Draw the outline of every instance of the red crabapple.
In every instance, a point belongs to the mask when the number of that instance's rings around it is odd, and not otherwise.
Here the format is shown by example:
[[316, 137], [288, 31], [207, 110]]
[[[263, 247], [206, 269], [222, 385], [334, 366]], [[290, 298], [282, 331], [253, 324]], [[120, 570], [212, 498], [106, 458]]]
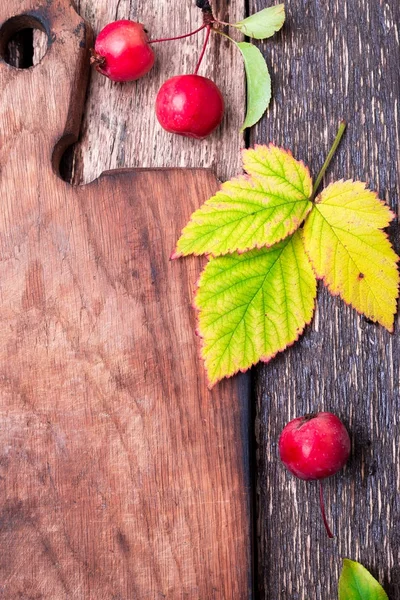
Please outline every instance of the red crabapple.
[[279, 450], [281, 459], [290, 472], [299, 478], [305, 480], [326, 478], [334, 474], [342, 468], [347, 461], [350, 453], [350, 439], [345, 427], [338, 417], [328, 411], [297, 418], [288, 423], [283, 430], [279, 440]]
[[221, 92], [214, 82], [207, 78], [194, 74], [176, 76], [169, 79], [161, 86], [156, 99], [156, 115], [159, 122], [164, 129], [170, 132], [193, 138], [202, 139], [209, 135], [221, 122], [224, 112], [224, 102]]
[[154, 63], [154, 53], [148, 42], [147, 34], [140, 23], [127, 20], [120, 20], [109, 24], [102, 29], [96, 39], [91, 61], [99, 72], [116, 82], [124, 82], [136, 80], [145, 75], [152, 67]]
[[[351, 444], [347, 430], [338, 417], [328, 412], [322, 412], [297, 418], [289, 422], [282, 431], [279, 441], [279, 451], [281, 460], [290, 472], [300, 479], [309, 480], [315, 479], [320, 480], [330, 476], [342, 469], [349, 457]], [[326, 520], [321, 483], [320, 488], [320, 502], [322, 515], [329, 537], [333, 537]]]

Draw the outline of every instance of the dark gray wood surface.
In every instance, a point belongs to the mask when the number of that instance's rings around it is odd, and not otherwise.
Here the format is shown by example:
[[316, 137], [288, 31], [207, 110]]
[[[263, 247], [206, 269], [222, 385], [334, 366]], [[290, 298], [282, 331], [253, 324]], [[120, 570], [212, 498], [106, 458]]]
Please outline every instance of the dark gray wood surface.
[[[299, 343], [267, 365], [256, 369], [258, 489], [258, 553], [260, 597], [275, 600], [334, 600], [337, 596], [337, 586], [342, 556], [360, 560], [383, 583], [391, 600], [400, 599], [400, 512], [399, 345], [398, 322], [393, 336], [361, 317], [340, 300], [332, 297], [320, 286], [316, 318]], [[399, 67], [400, 61], [399, 38], [400, 6], [398, 0], [287, 0], [287, 22], [279, 37], [260, 45], [273, 72], [274, 101], [262, 122], [252, 133], [250, 142], [266, 143], [270, 141], [292, 149], [295, 156], [309, 164], [314, 175], [319, 171], [340, 119], [348, 120], [348, 129], [337, 156], [325, 179], [355, 178], [367, 181], [397, 212], [399, 195]], [[316, 483], [296, 480], [285, 471], [278, 459], [277, 440], [287, 420], [314, 410], [329, 410], [341, 417], [350, 430], [353, 449], [352, 457], [345, 471], [325, 482], [328, 515], [336, 536], [332, 541], [327, 538], [320, 518]], [[393, 224], [389, 234], [399, 252], [399, 229]], [[250, 0], [250, 13], [265, 6], [265, 0]]]

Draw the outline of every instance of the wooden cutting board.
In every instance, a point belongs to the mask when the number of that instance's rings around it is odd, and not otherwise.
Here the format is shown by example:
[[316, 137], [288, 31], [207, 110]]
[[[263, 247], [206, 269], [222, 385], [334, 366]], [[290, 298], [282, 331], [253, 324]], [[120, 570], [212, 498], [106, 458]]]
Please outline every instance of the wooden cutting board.
[[246, 599], [251, 597], [249, 480], [247, 457], [248, 379], [238, 377], [208, 391], [195, 333], [195, 315], [191, 306], [194, 285], [201, 269], [201, 259], [169, 260], [175, 241], [191, 212], [216, 190], [217, 180], [206, 170], [129, 170], [110, 172], [85, 187], [73, 188], [58, 177], [58, 163], [63, 152], [77, 137], [86, 84], [91, 32], [66, 0], [9, 0], [0, 4], [0, 55], [9, 36], [18, 28], [38, 25], [48, 34], [48, 51], [38, 66], [22, 70], [0, 63], [0, 598], [55, 600]]

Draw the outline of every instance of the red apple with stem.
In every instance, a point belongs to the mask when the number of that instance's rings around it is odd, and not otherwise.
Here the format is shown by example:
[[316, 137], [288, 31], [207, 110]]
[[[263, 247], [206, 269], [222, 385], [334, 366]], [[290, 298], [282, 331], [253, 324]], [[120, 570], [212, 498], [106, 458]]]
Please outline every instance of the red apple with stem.
[[159, 122], [166, 131], [184, 136], [202, 139], [206, 137], [217, 128], [223, 118], [224, 110], [224, 102], [221, 92], [212, 80], [195, 74], [190, 75], [182, 75], [173, 77], [166, 81], [160, 89], [156, 101], [156, 115]]
[[334, 474], [344, 467], [350, 454], [351, 442], [346, 428], [337, 416], [328, 412], [321, 412], [297, 418], [289, 422], [282, 431], [279, 441], [279, 451], [281, 460], [289, 471], [297, 477], [304, 480], [320, 480], [320, 504], [322, 516], [328, 536], [333, 537], [327, 521], [323, 497], [322, 482], [321, 480]]
[[[264, 9], [237, 23], [227, 23], [214, 17], [210, 0], [196, 0], [196, 5], [202, 10], [203, 24], [195, 30], [186, 34], [158, 39], [148, 40], [146, 31], [140, 23], [126, 20], [115, 21], [106, 26], [98, 36], [92, 53], [91, 62], [98, 71], [114, 81], [123, 82], [136, 80], [146, 74], [154, 65], [154, 56], [151, 44], [183, 39], [194, 35], [205, 29], [206, 36], [200, 58], [193, 74], [176, 76], [165, 82], [159, 91], [156, 103], [156, 114], [160, 123], [167, 131], [186, 136], [202, 139], [211, 133], [221, 122], [224, 112], [224, 103], [220, 90], [213, 81], [197, 74], [208, 43], [211, 31], [218, 33], [235, 43], [225, 32], [221, 31], [221, 27], [230, 26], [255, 39], [263, 39], [271, 36], [282, 27], [285, 19], [284, 4], [272, 7], [273, 15], [267, 18]], [[247, 111], [242, 130], [255, 124], [261, 117], [268, 106], [270, 99], [270, 79], [267, 67], [260, 51], [254, 46], [238, 41], [237, 46], [241, 52], [245, 61], [247, 80]], [[249, 74], [248, 64], [256, 64], [258, 76], [256, 83]]]
[[120, 20], [109, 24], [102, 29], [96, 39], [95, 46], [92, 52], [91, 62], [99, 72], [116, 82], [125, 82], [137, 80], [146, 74], [152, 67], [154, 63], [154, 55], [143, 26], [139, 23], [127, 20]]
[[198, 139], [203, 139], [216, 129], [222, 120], [224, 112], [224, 101], [220, 90], [212, 80], [198, 75], [199, 69], [207, 46], [211, 30], [211, 24], [203, 26], [207, 30], [205, 40], [201, 54], [193, 74], [175, 76], [169, 79], [161, 86], [156, 99], [156, 116], [162, 127], [169, 132]]

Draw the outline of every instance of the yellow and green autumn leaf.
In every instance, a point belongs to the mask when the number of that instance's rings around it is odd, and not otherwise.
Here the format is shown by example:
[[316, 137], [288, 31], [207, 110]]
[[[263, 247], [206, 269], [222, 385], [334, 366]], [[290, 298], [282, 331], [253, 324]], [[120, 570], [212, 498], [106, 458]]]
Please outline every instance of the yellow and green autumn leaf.
[[326, 187], [317, 198], [315, 205], [304, 225], [304, 244], [318, 279], [323, 279], [332, 294], [340, 295], [342, 299], [368, 318], [381, 324], [392, 332], [398, 296], [399, 275], [396, 263], [398, 258], [391, 245], [386, 234], [382, 229], [388, 226], [394, 216], [387, 206], [379, 200], [376, 194], [366, 188], [364, 183], [351, 181], [339, 181]]
[[270, 248], [257, 249], [243, 254], [233, 254], [211, 259], [201, 275], [195, 302], [198, 312], [198, 332], [202, 339], [202, 354], [211, 386], [224, 377], [247, 369], [259, 361], [267, 361], [298, 339], [306, 324], [311, 321], [316, 294], [316, 279], [304, 249], [300, 233], [296, 233]]
[[295, 160], [291, 153], [271, 145], [243, 151], [243, 166], [248, 175], [237, 178], [222, 184], [221, 189], [217, 194], [205, 202], [201, 208], [194, 212], [188, 225], [184, 228], [172, 258], [194, 254], [209, 254], [216, 256], [237, 251], [241, 252], [265, 246], [272, 246], [296, 230], [313, 206], [309, 199], [312, 191], [312, 181], [308, 170], [303, 163]]
[[332, 293], [341, 297], [361, 313], [392, 331], [399, 285], [398, 259], [384, 230], [393, 218], [392, 212], [364, 183], [353, 181], [339, 181], [328, 186], [313, 201], [316, 190], [344, 130], [342, 122], [334, 144], [314, 187], [308, 170], [303, 163], [295, 160], [290, 152], [271, 145], [245, 150], [242, 155], [245, 175], [222, 184], [220, 191], [195, 212], [178, 241], [173, 258], [191, 254], [212, 256], [201, 275], [195, 301], [198, 312], [198, 332], [202, 339], [202, 352], [210, 385], [239, 371], [244, 371], [259, 361], [267, 361], [296, 341], [312, 317], [316, 292], [316, 278], [322, 279]]

